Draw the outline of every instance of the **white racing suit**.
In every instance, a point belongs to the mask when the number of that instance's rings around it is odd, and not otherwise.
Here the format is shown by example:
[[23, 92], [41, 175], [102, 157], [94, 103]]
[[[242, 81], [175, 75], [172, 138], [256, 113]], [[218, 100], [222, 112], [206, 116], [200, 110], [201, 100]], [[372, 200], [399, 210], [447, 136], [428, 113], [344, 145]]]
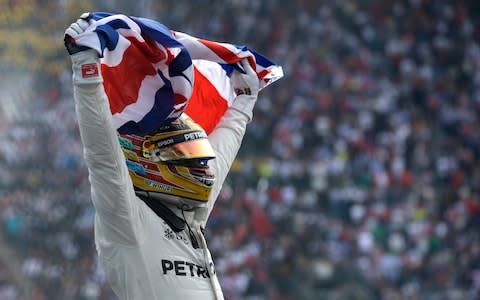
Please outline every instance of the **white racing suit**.
[[226, 176], [240, 146], [247, 124], [251, 118], [256, 97], [239, 96], [226, 112], [224, 117], [208, 138], [216, 154], [216, 158], [208, 162], [216, 178], [207, 207], [184, 213], [175, 207], [168, 206], [177, 216], [185, 219], [196, 238], [198, 246], [194, 245], [188, 229], [176, 232], [161, 218], [141, 200], [136, 196], [118, 140], [117, 133], [113, 126], [107, 98], [103, 88], [99, 59], [89, 50], [72, 55], [74, 94], [77, 115], [91, 187], [92, 200], [96, 211], [95, 222], [95, 241], [100, 263], [104, 270], [113, 289], [120, 299], [152, 300], [159, 299], [224, 299], [201, 229], [205, 227], [208, 218]]

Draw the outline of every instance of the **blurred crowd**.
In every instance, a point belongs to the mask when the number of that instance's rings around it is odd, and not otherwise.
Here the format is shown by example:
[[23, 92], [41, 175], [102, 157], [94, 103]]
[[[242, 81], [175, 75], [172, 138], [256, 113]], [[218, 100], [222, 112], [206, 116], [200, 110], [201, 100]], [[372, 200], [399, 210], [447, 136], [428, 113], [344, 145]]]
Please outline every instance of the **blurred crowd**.
[[[350, 299], [407, 299], [472, 300], [480, 298], [480, 7], [478, 1], [414, 0], [357, 1], [199, 0], [194, 6], [188, 1], [163, 0], [149, 3], [148, 17], [154, 17], [173, 29], [213, 40], [247, 44], [283, 66], [286, 76], [261, 92], [245, 140], [210, 219], [206, 234], [226, 298], [231, 300]], [[4, 233], [22, 266], [22, 274], [36, 286], [33, 299], [116, 299], [97, 263], [93, 240], [93, 210], [89, 197], [89, 185], [73, 107], [70, 69], [55, 77], [44, 93], [37, 95], [24, 110], [34, 112], [26, 117], [0, 121], [0, 217]], [[16, 299], [21, 292], [0, 265], [0, 299]]]

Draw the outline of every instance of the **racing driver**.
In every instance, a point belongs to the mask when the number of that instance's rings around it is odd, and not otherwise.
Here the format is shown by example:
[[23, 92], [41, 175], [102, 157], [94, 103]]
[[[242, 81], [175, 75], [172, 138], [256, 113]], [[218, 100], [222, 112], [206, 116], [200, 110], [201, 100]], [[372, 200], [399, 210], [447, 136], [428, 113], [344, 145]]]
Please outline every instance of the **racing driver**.
[[[159, 299], [224, 299], [211, 256], [203, 234], [208, 218], [227, 174], [240, 146], [259, 92], [259, 80], [247, 60], [241, 61], [245, 74], [236, 71], [232, 78], [232, 84], [238, 95], [212, 133], [207, 136], [201, 127], [184, 114], [173, 122], [146, 136], [119, 135], [113, 125], [107, 97], [104, 91], [99, 57], [95, 50], [78, 48], [71, 42], [71, 38], [83, 32], [89, 25], [88, 14], [84, 14], [65, 30], [65, 44], [72, 62], [75, 107], [91, 186], [91, 196], [95, 211], [95, 242], [100, 262], [114, 291], [120, 299], [152, 300]], [[85, 76], [84, 66], [97, 69]]]

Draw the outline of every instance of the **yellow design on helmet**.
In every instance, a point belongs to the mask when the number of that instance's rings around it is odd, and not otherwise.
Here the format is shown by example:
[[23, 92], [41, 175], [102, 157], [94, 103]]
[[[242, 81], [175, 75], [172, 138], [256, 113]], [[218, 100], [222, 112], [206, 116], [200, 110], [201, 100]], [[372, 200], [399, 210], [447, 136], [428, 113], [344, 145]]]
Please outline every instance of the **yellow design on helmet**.
[[207, 138], [205, 131], [188, 116], [183, 114], [179, 118], [170, 124], [160, 128], [153, 134], [144, 136], [130, 135], [119, 135], [119, 141], [124, 154], [131, 179], [136, 190], [160, 193], [163, 199], [169, 202], [198, 206], [207, 202], [215, 179], [214, 175], [209, 168], [208, 161], [215, 158], [215, 154]]

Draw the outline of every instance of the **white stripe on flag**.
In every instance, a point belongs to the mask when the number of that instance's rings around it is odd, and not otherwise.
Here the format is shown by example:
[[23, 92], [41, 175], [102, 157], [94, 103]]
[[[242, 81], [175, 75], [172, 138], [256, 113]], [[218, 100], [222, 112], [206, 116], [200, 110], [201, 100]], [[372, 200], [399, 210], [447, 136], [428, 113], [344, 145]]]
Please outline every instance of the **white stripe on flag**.
[[205, 60], [193, 60], [193, 62], [199, 72], [201, 72], [212, 84], [219, 93], [222, 98], [226, 100], [229, 106], [231, 105], [235, 96], [231, 83], [230, 78], [226, 74], [225, 70], [217, 63]]
[[131, 44], [131, 43], [128, 39], [121, 37], [120, 37], [116, 46], [114, 50], [110, 52], [106, 47], [104, 51], [104, 56], [105, 57], [101, 58], [101, 63], [106, 65], [110, 67], [114, 67], [119, 65], [122, 61], [124, 54], [127, 49]]

